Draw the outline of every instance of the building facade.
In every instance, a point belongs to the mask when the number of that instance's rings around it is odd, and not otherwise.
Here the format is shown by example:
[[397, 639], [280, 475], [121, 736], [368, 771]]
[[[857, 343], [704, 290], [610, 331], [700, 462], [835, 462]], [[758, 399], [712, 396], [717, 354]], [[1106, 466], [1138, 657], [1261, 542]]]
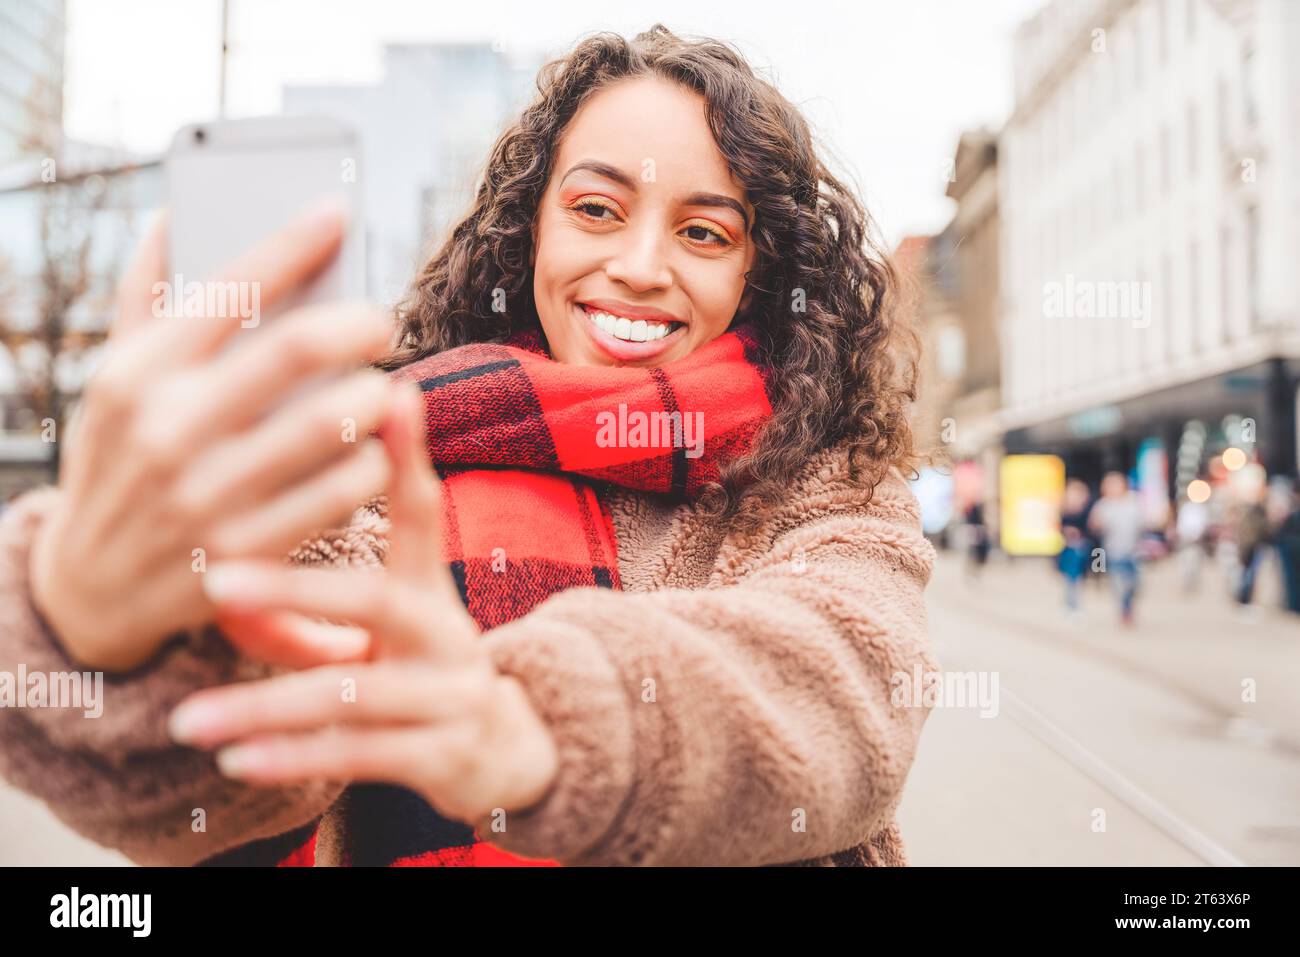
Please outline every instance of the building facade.
[[[0, 440], [0, 500], [46, 469], [50, 450], [32, 439], [43, 425], [31, 402], [32, 389], [52, 377], [62, 392], [74, 398], [100, 359], [118, 277], [154, 211], [166, 200], [164, 157], [138, 156], [66, 140], [59, 128], [45, 138], [58, 145], [50, 157], [24, 151], [0, 163]], [[496, 136], [529, 95], [540, 60], [511, 59], [488, 43], [392, 45], [385, 49], [385, 77], [377, 86], [291, 87], [284, 90], [284, 113], [328, 115], [352, 125], [361, 136], [358, 164], [367, 234], [369, 294], [387, 305], [402, 295], [432, 245], [470, 203], [475, 180]], [[78, 243], [88, 250], [85, 291], [59, 315], [66, 332], [51, 372], [42, 324], [51, 299], [49, 262], [74, 258]], [[31, 59], [32, 27], [20, 37], [25, 56]], [[52, 182], [43, 163], [57, 158], [57, 176]], [[0, 37], [0, 61], [11, 37]], [[0, 18], [18, 16], [6, 6]]]
[[541, 59], [509, 56], [489, 43], [440, 43], [385, 46], [383, 79], [376, 85], [336, 86], [287, 86], [282, 97], [284, 113], [325, 115], [347, 123], [358, 131], [361, 147], [359, 168], [366, 222], [370, 294], [389, 303], [400, 297], [426, 256], [458, 217], [469, 208], [475, 185], [494, 139], [526, 103]]
[[[1275, 475], [1296, 476], [1296, 410], [1300, 357], [1300, 153], [1300, 4], [1290, 0], [1054, 0], [1016, 33], [1015, 109], [1000, 136], [1002, 422], [1009, 451], [1056, 452], [1072, 473], [1092, 480], [1110, 468], [1132, 469], [1139, 446], [1156, 441], [1172, 456], [1196, 427], [1205, 430], [1204, 457], [1237, 445]], [[1178, 494], [1204, 462], [1170, 472], [1170, 494]]]
[[949, 411], [950, 429], [944, 437], [954, 459], [970, 478], [959, 490], [959, 498], [975, 495], [986, 503], [985, 519], [996, 527], [998, 467], [1002, 456], [1001, 408], [1000, 273], [1000, 219], [998, 199], [998, 154], [996, 137], [984, 129], [965, 132], [958, 141], [946, 194], [956, 202], [956, 210], [939, 247], [949, 247], [955, 274], [954, 284], [955, 315], [961, 355], [960, 369]]
[[[61, 128], [65, 29], [66, 25], [65, 0], [24, 0], [0, 4], [0, 167], [26, 154], [34, 138], [48, 138]], [[32, 129], [35, 116], [48, 130]]]
[[946, 195], [956, 202], [953, 218], [936, 236], [908, 236], [898, 246], [892, 258], [902, 278], [923, 348], [913, 426], [921, 445], [938, 453], [934, 466], [944, 478], [928, 475], [929, 489], [951, 489], [951, 515], [954, 522], [972, 504], [982, 505], [985, 521], [996, 527], [998, 504], [997, 477], [1003, 448], [1000, 420], [999, 267], [999, 228], [996, 136], [982, 129], [963, 132], [950, 165]]

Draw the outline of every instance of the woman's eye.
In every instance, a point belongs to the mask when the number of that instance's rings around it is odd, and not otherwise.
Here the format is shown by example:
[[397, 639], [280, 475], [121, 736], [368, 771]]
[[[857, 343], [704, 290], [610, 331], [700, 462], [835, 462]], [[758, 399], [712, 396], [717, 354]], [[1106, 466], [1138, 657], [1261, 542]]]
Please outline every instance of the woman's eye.
[[729, 245], [729, 241], [720, 233], [707, 227], [696, 224], [686, 227], [686, 231], [692, 240], [719, 245]]
[[[719, 230], [700, 224], [690, 224], [681, 231], [692, 241], [702, 244], [723, 247], [731, 245], [731, 241]], [[618, 215], [610, 206], [594, 201], [576, 203], [569, 208], [584, 218], [596, 221], [611, 222], [618, 219]]]
[[591, 202], [577, 204], [573, 209], [581, 211], [582, 214], [594, 219], [605, 219], [604, 212], [613, 212], [608, 207], [602, 204]]

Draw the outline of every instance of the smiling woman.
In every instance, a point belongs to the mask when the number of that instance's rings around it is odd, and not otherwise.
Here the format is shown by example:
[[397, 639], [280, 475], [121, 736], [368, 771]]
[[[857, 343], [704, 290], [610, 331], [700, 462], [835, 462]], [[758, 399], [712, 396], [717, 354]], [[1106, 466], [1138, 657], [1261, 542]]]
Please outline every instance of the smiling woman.
[[895, 310], [893, 271], [873, 241], [871, 221], [858, 200], [820, 160], [802, 114], [730, 48], [714, 41], [689, 43], [658, 26], [630, 42], [599, 34], [542, 69], [538, 97], [497, 141], [472, 208], [417, 279], [400, 309], [401, 345], [381, 366], [389, 370], [450, 346], [503, 339], [520, 330], [542, 328], [553, 356], [572, 364], [660, 366], [686, 355], [743, 321], [753, 323], [772, 366], [773, 421], [745, 462], [729, 463], [704, 506], [745, 516], [781, 501], [792, 476], [818, 449], [843, 440], [855, 473], [872, 487], [892, 468], [909, 469], [915, 462], [907, 411], [914, 396], [918, 342]]
[[[46, 801], [73, 828], [142, 862], [433, 865], [605, 864], [882, 865], [906, 862], [894, 816], [928, 709], [890, 697], [898, 676], [933, 672], [922, 594], [934, 560], [904, 475], [915, 459], [906, 417], [915, 382], [915, 338], [895, 320], [892, 271], [871, 242], [863, 207], [821, 163], [801, 114], [724, 43], [681, 39], [659, 25], [632, 40], [599, 33], [541, 71], [536, 99], [494, 145], [473, 205], [416, 279], [384, 353], [362, 314], [327, 308], [312, 323], [286, 315], [246, 359], [209, 359], [223, 333], [202, 327], [204, 348], [152, 327], [121, 339], [88, 406], [63, 485], [22, 496], [0, 520], [0, 668], [21, 661], [53, 672], [90, 658], [112, 670], [101, 720], [89, 729], [55, 712], [0, 712], [0, 774]], [[364, 354], [387, 377], [359, 377], [337, 395], [301, 398], [280, 420], [207, 448], [236, 417], [201, 416], [196, 398], [224, 388], [229, 403], [274, 402], [286, 348], [328, 364]], [[336, 244], [340, 225], [309, 222], [274, 240], [275, 261], [306, 273]], [[323, 472], [339, 413], [378, 433], [382, 459], [347, 452], [339, 474]], [[137, 396], [150, 360], [184, 346], [193, 364]], [[127, 314], [144, 309], [132, 295], [159, 266], [153, 243], [124, 283]], [[273, 504], [254, 511], [232, 497], [255, 479]], [[123, 415], [145, 471], [115, 453]], [[215, 541], [205, 574], [191, 573], [189, 548]], [[348, 502], [345, 527], [306, 524]], [[283, 558], [274, 545], [299, 528], [311, 533]]]
[[542, 197], [533, 244], [533, 301], [554, 356], [571, 364], [663, 364], [686, 355], [725, 332], [736, 315], [756, 253], [748, 229], [753, 215], [744, 191], [719, 153], [707, 121], [705, 98], [653, 73], [611, 84], [577, 110], [561, 142], [551, 183]]

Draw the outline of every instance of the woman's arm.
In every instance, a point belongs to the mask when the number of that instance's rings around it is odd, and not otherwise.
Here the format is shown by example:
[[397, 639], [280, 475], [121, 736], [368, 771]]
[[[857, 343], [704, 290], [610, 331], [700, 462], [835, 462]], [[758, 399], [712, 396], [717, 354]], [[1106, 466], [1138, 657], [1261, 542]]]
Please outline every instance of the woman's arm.
[[273, 670], [234, 653], [215, 626], [175, 634], [156, 657], [130, 673], [94, 675], [69, 656], [31, 602], [28, 566], [31, 541], [60, 491], [47, 487], [19, 496], [0, 517], [0, 677], [83, 673], [84, 689], [102, 688], [91, 708], [0, 707], [0, 777], [40, 799], [69, 827], [99, 844], [119, 850], [140, 864], [189, 865], [246, 842], [292, 830], [318, 817], [337, 797], [344, 785], [323, 783], [276, 789], [252, 788], [219, 775], [209, 755], [176, 745], [165, 733], [166, 716], [181, 699], [197, 688], [268, 676]]
[[480, 834], [512, 852], [575, 864], [776, 864], [815, 858], [853, 847], [888, 820], [898, 803], [927, 711], [891, 705], [891, 678], [937, 667], [927, 648], [923, 595], [934, 553], [921, 534], [914, 498], [900, 478], [890, 476], [870, 504], [853, 503], [846, 492], [828, 493], [820, 506], [797, 502], [770, 527], [785, 529], [745, 550], [718, 587], [629, 593], [587, 588], [556, 594], [525, 617], [485, 634], [498, 669], [519, 679], [556, 738], [561, 769], [547, 797], [526, 811], [508, 815], [504, 832], [494, 832], [491, 818], [477, 822]]

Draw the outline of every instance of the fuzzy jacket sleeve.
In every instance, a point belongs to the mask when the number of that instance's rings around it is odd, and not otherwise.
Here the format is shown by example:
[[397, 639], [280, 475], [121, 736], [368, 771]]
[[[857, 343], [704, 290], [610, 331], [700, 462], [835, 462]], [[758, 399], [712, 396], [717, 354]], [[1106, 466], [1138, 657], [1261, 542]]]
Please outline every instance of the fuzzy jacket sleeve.
[[[126, 674], [103, 674], [101, 714], [88, 717], [83, 709], [0, 707], [0, 777], [43, 801], [59, 819], [75, 831], [142, 864], [189, 865], [248, 842], [290, 831], [317, 818], [341, 793], [343, 784], [323, 783], [277, 789], [255, 788], [227, 779], [217, 771], [210, 754], [175, 745], [164, 730], [168, 713], [188, 694], [202, 687], [269, 676], [273, 669], [236, 654], [214, 626], [177, 633], [150, 662]], [[20, 495], [0, 516], [0, 672], [90, 673], [69, 656], [31, 602], [27, 554], [36, 531], [51, 509], [59, 491], [49, 486]]]
[[526, 616], [485, 634], [498, 667], [520, 679], [556, 737], [562, 765], [553, 787], [536, 806], [506, 816], [503, 832], [486, 819], [476, 824], [481, 835], [513, 853], [558, 860], [565, 865], [760, 865], [800, 862], [853, 847], [891, 824], [928, 710], [893, 707], [890, 682], [895, 674], [938, 667], [928, 650], [923, 595], [935, 554], [921, 533], [916, 501], [900, 476], [890, 475], [869, 504], [826, 465], [761, 534], [725, 546], [709, 586], [630, 593], [583, 587], [553, 596]]

